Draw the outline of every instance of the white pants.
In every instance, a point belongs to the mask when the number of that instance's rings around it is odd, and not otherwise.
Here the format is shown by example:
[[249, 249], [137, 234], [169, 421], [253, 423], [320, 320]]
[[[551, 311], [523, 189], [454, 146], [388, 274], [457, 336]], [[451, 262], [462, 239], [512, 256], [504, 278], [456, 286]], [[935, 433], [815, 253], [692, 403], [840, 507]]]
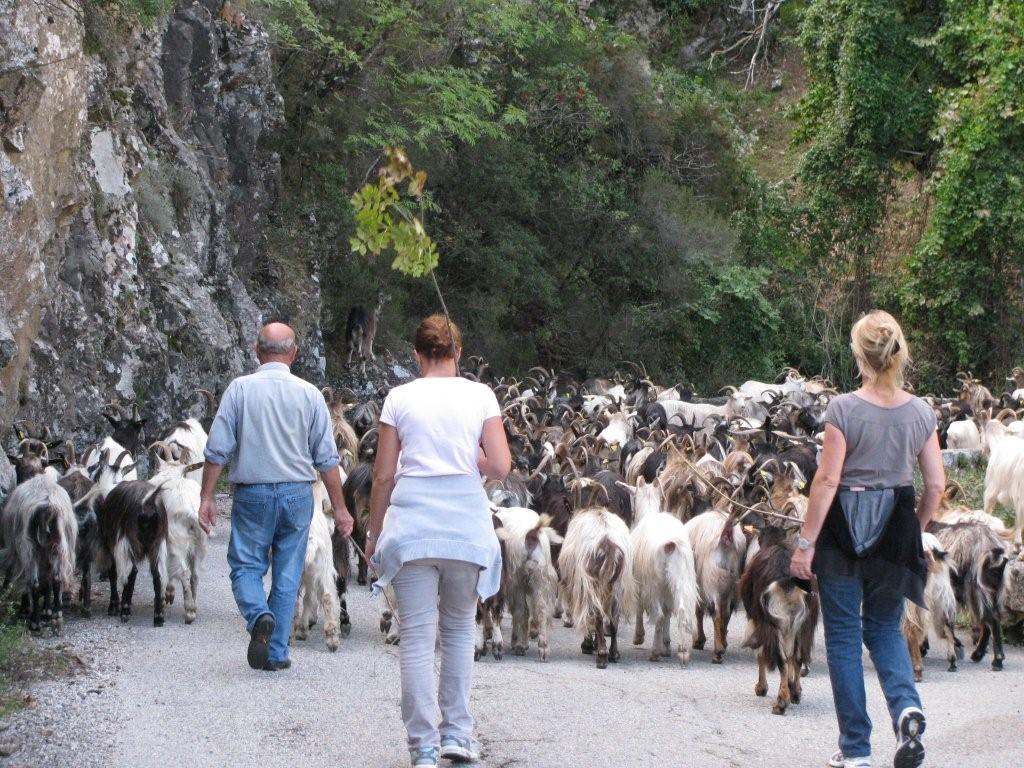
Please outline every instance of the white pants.
[[[410, 750], [439, 746], [441, 736], [472, 737], [473, 720], [468, 710], [474, 660], [475, 620], [479, 566], [463, 561], [439, 559], [423, 559], [405, 563], [392, 581], [396, 596], [400, 630], [400, 657], [402, 692], [401, 708]], [[440, 630], [440, 685], [435, 684], [433, 667], [438, 626]], [[437, 717], [440, 704], [440, 725]]]

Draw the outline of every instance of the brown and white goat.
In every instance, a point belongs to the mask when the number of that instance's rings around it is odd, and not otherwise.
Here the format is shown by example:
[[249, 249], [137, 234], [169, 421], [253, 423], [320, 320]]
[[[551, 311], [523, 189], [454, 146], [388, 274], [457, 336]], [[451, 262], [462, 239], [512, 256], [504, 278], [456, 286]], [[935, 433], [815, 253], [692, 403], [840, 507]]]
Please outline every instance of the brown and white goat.
[[663, 511], [663, 498], [658, 483], [648, 484], [640, 476], [637, 488], [632, 490], [635, 525], [630, 537], [633, 553], [632, 570], [637, 601], [633, 643], [641, 646], [644, 641], [644, 613], [650, 616], [655, 628], [650, 657], [652, 662], [671, 655], [671, 622], [675, 618], [678, 635], [676, 656], [684, 667], [689, 663], [690, 651], [696, 631], [695, 619], [698, 599], [694, 558], [688, 534], [683, 523], [676, 517]]
[[789, 567], [795, 545], [796, 535], [776, 526], [766, 526], [759, 536], [759, 551], [751, 560], [740, 582], [740, 591], [748, 621], [743, 646], [758, 650], [758, 680], [755, 686], [755, 694], [762, 697], [768, 692], [767, 671], [774, 669], [779, 671], [780, 683], [773, 714], [784, 715], [790, 703], [800, 703], [802, 694], [801, 673], [805, 665], [809, 664], [819, 615], [819, 600], [809, 586], [791, 578]]
[[707, 642], [702, 622], [706, 613], [712, 614], [714, 627], [714, 648], [711, 663], [722, 663], [727, 644], [728, 624], [736, 606], [736, 589], [743, 570], [747, 546], [747, 540], [736, 517], [719, 510], [712, 509], [698, 515], [685, 524], [694, 554], [699, 598], [696, 614], [697, 634], [693, 648], [701, 651]]
[[589, 507], [578, 510], [570, 521], [558, 559], [564, 607], [584, 637], [581, 649], [584, 653], [596, 653], [597, 668], [606, 668], [609, 661], [619, 661], [618, 628], [622, 615], [629, 616], [634, 592], [632, 581], [632, 559], [628, 528], [623, 520], [604, 507]]
[[1000, 596], [1007, 560], [1004, 541], [988, 526], [978, 523], [959, 523], [951, 525], [932, 523], [929, 527], [947, 553], [954, 569], [953, 584], [958, 603], [971, 615], [975, 647], [971, 655], [971, 661], [978, 662], [986, 655], [990, 638], [993, 646], [992, 670], [1002, 670], [1005, 656], [999, 614]]
[[344, 467], [349, 470], [353, 461], [357, 460], [359, 449], [359, 440], [353, 427], [347, 420], [346, 414], [352, 408], [352, 404], [346, 401], [345, 397], [330, 387], [324, 387], [321, 391], [327, 405], [331, 418], [333, 435]]
[[924, 597], [925, 608], [907, 600], [905, 608], [902, 629], [907, 642], [914, 669], [915, 680], [919, 682], [923, 679], [923, 655], [928, 646], [928, 629], [930, 625], [936, 636], [945, 640], [948, 671], [956, 671], [958, 658], [962, 660], [964, 653], [962, 644], [955, 635], [956, 613], [957, 606], [953, 586], [951, 565], [948, 556], [938, 539], [930, 533], [922, 533], [922, 539], [928, 571]]
[[[495, 530], [503, 545], [503, 559], [507, 559], [508, 572], [505, 597], [512, 617], [511, 645], [514, 655], [526, 655], [530, 639], [536, 639], [540, 661], [548, 660], [548, 637], [557, 583], [557, 575], [552, 562], [551, 545], [562, 542], [562, 538], [551, 526], [551, 519], [526, 508], [502, 508], [493, 512], [502, 524]], [[499, 622], [492, 623], [499, 628], [497, 642], [501, 642]]]
[[100, 537], [98, 568], [100, 573], [108, 573], [111, 592], [108, 615], [120, 615], [121, 622], [127, 622], [131, 615], [131, 604], [139, 564], [148, 560], [154, 588], [154, 626], [164, 626], [164, 586], [167, 581], [167, 554], [168, 516], [161, 497], [161, 488], [144, 481], [126, 481], [115, 486], [107, 495], [100, 507], [98, 517]]
[[29, 598], [30, 611], [29, 624], [31, 631], [38, 632], [41, 628], [41, 617], [49, 622], [54, 634], [59, 634], [63, 626], [63, 594], [70, 590], [74, 577], [78, 526], [68, 493], [47, 473], [27, 479], [17, 486], [8, 499], [0, 521], [0, 570], [5, 576], [5, 582], [13, 584]]
[[25, 438], [19, 441], [17, 454], [7, 456], [15, 468], [16, 483], [20, 484], [35, 476], [43, 474], [49, 463], [49, 454], [47, 446], [43, 441], [33, 438]]

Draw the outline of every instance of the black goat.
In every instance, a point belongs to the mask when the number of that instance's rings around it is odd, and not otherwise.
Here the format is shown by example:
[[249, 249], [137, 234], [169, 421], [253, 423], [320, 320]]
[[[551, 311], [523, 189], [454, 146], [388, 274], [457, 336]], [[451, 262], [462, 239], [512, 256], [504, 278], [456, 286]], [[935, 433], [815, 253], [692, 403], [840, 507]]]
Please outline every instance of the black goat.
[[111, 593], [108, 615], [120, 614], [121, 622], [127, 622], [131, 615], [131, 604], [139, 563], [148, 559], [154, 587], [154, 626], [162, 626], [164, 622], [164, 586], [167, 581], [166, 553], [168, 528], [167, 514], [160, 497], [161, 488], [144, 481], [127, 481], [114, 486], [99, 508], [98, 521], [100, 544], [98, 562], [100, 573], [106, 572], [109, 578]]

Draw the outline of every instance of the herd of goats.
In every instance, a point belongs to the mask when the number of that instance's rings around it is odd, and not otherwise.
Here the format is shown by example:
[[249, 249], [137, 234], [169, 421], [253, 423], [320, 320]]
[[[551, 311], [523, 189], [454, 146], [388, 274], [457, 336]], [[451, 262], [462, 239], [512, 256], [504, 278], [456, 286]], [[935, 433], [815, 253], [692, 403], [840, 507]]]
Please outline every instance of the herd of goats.
[[[553, 617], [577, 629], [600, 669], [619, 659], [619, 620], [633, 621], [635, 646], [645, 643], [645, 617], [652, 632], [650, 659], [674, 656], [684, 665], [706, 645], [705, 616], [713, 621], [711, 663], [722, 663], [731, 616], [741, 602], [748, 620], [743, 645], [758, 651], [757, 696], [768, 693], [767, 671], [780, 672], [775, 714], [799, 701], [820, 614], [813, 584], [790, 578], [789, 563], [817, 465], [824, 409], [835, 392], [827, 381], [786, 370], [773, 382], [749, 381], [706, 399], [685, 386], [656, 386], [640, 366], [625, 364], [612, 377], [587, 379], [534, 367], [523, 379], [496, 378], [482, 359], [470, 358], [462, 375], [491, 385], [500, 403], [515, 466], [506, 480], [485, 482], [503, 558], [502, 590], [478, 607], [477, 657], [501, 658], [505, 648], [501, 625], [506, 611], [511, 615], [511, 651], [524, 656], [533, 641], [544, 662]], [[169, 426], [147, 447], [143, 439], [144, 421], [136, 405], [111, 403], [103, 412], [112, 433], [79, 456], [72, 444], [29, 422], [15, 424], [17, 447], [11, 456], [18, 480], [0, 516], [0, 570], [35, 632], [46, 622], [58, 633], [74, 589], [83, 614], [90, 614], [93, 573], [110, 580], [109, 614], [128, 622], [138, 568], [148, 562], [154, 589], [154, 624], [159, 627], [180, 583], [186, 624], [196, 619], [196, 596], [207, 543], [198, 519], [202, 457], [216, 398], [204, 390], [205, 418], [188, 418]], [[923, 541], [929, 568], [925, 608], [908, 605], [903, 626], [918, 680], [930, 639], [942, 642], [950, 671], [964, 655], [956, 621], [965, 614], [973, 633], [972, 661], [980, 661], [992, 644], [992, 669], [1003, 668], [1003, 627], [1024, 621], [1024, 409], [1024, 370], [1016, 369], [1014, 390], [999, 397], [965, 374], [957, 398], [925, 397], [936, 411], [942, 447], [978, 450], [987, 456], [984, 510], [967, 507], [962, 489], [951, 481]], [[335, 533], [327, 494], [319, 482], [314, 487], [315, 507], [292, 634], [299, 641], [320, 621], [328, 649], [335, 650], [352, 627], [345, 599], [354, 561], [358, 584], [367, 584], [367, 564], [353, 554], [364, 549], [382, 391], [362, 402], [350, 392], [324, 388], [345, 475], [344, 498], [357, 523], [350, 540]], [[386, 592], [379, 625], [388, 643], [400, 641], [400, 627]], [[992, 513], [997, 502], [1012, 510], [1016, 523], [1011, 529]], [[142, 464], [149, 464], [149, 479], [137, 479]]]

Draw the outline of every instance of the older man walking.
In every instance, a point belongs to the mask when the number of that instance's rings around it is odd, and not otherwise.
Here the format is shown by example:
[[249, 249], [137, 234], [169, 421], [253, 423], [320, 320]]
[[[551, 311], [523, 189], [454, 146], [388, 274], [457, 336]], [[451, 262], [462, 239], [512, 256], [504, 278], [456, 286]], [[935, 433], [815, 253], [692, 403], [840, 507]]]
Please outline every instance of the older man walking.
[[[233, 459], [230, 475], [234, 488], [228, 557], [233, 594], [251, 637], [246, 658], [253, 669], [273, 671], [289, 668], [288, 643], [295, 603], [304, 565], [306, 546], [313, 510], [312, 484], [319, 471], [333, 508], [336, 528], [344, 535], [350, 535], [354, 524], [343, 499], [338, 456], [329, 414], [323, 396], [313, 385], [291, 374], [290, 369], [298, 350], [293, 330], [283, 323], [270, 323], [261, 329], [255, 350], [261, 365], [255, 373], [234, 379], [225, 391], [208, 438], [202, 481], [200, 524], [209, 534], [217, 515], [213, 494], [223, 466]], [[272, 563], [273, 569], [269, 600], [262, 581]]]

